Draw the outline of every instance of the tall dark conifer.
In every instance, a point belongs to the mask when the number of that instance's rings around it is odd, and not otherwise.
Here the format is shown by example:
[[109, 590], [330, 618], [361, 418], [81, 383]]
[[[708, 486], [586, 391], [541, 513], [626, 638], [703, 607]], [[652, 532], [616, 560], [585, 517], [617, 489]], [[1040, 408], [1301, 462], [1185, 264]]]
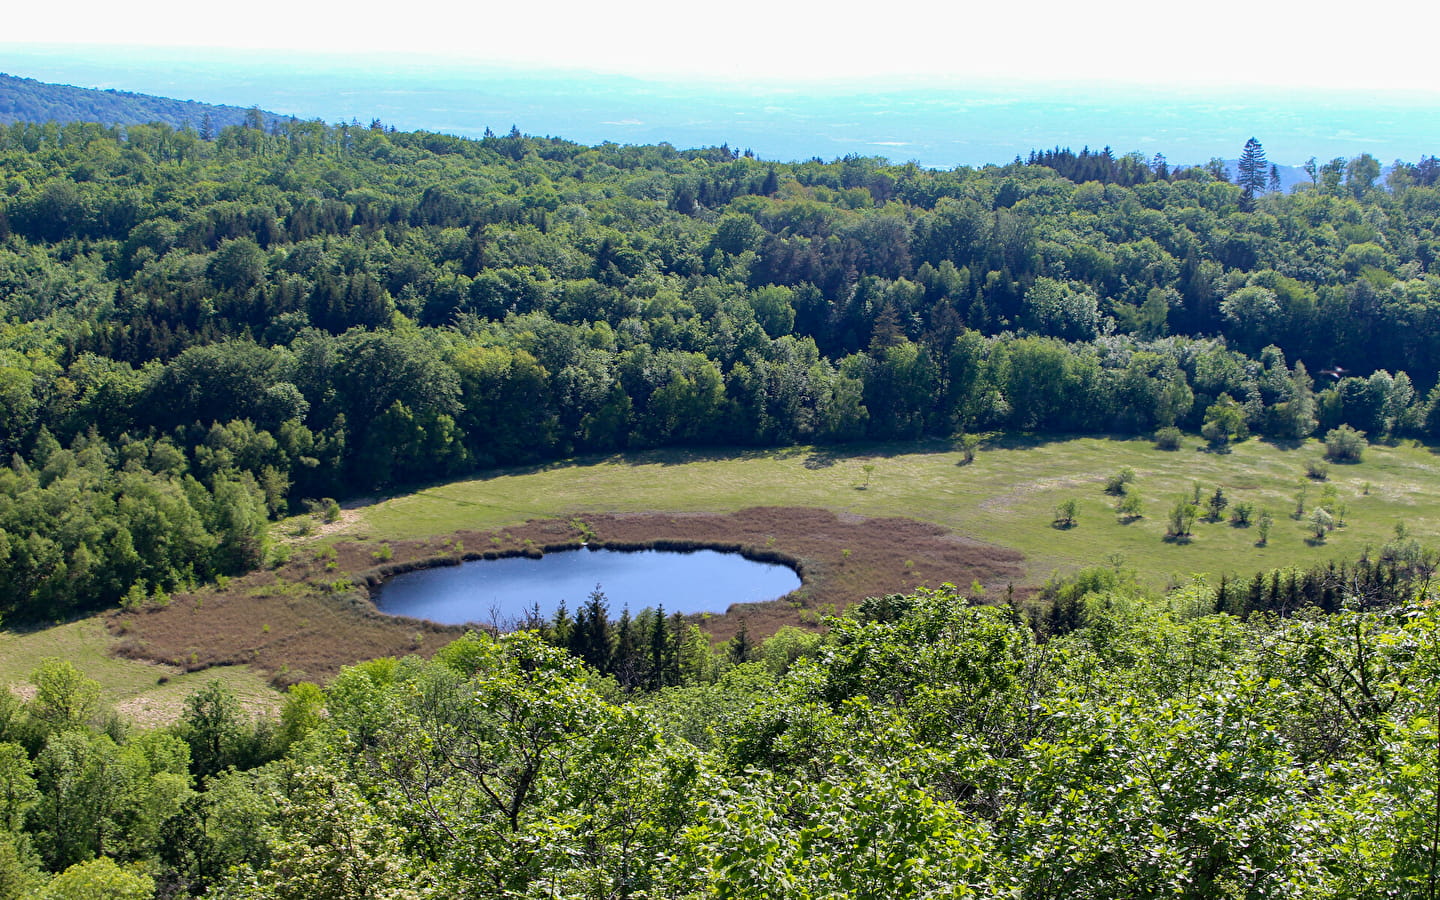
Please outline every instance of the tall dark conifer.
[[1243, 197], [1246, 205], [1256, 196], [1264, 192], [1269, 174], [1269, 167], [1261, 144], [1252, 136], [1246, 143], [1237, 166], [1238, 174], [1237, 183], [1244, 191]]
[[628, 691], [640, 686], [643, 657], [639, 636], [633, 623], [627, 606], [623, 611], [616, 630], [615, 650], [611, 668], [620, 686]]

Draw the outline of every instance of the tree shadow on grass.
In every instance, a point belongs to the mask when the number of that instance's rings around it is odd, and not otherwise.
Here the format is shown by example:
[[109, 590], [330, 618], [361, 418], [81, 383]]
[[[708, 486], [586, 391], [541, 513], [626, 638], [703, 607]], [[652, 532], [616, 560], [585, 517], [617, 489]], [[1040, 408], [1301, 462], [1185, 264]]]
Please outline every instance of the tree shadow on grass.
[[1304, 439], [1288, 438], [1261, 435], [1258, 439], [1263, 443], [1267, 444], [1278, 450], [1285, 451], [1291, 451], [1301, 449], [1305, 444]]

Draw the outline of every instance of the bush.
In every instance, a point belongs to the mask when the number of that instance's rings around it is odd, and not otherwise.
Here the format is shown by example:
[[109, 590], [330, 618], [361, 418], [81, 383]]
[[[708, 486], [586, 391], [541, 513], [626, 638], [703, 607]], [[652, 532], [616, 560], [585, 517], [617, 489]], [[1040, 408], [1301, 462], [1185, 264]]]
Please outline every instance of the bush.
[[1167, 535], [1172, 538], [1185, 538], [1190, 535], [1196, 518], [1198, 514], [1198, 506], [1182, 496], [1175, 504], [1169, 513]]
[[1347, 425], [1342, 425], [1329, 431], [1325, 436], [1326, 458], [1336, 462], [1360, 462], [1366, 445], [1365, 432], [1357, 430]]
[[1107, 478], [1105, 486], [1105, 492], [1112, 495], [1119, 495], [1124, 493], [1127, 485], [1135, 479], [1135, 473], [1132, 468], [1124, 467]]
[[1320, 481], [1324, 481], [1328, 479], [1329, 468], [1328, 464], [1321, 460], [1311, 460], [1306, 463], [1306, 470], [1307, 476], [1313, 480]]
[[1168, 426], [1155, 431], [1154, 442], [1156, 449], [1171, 451], [1178, 450], [1182, 447], [1182, 433], [1178, 427]]

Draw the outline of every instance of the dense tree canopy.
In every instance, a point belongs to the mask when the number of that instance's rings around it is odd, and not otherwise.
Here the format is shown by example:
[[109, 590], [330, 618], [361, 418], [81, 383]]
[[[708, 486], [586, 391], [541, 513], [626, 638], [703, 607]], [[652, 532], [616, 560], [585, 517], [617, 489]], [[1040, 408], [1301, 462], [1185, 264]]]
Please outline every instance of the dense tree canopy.
[[202, 135], [161, 125], [15, 124], [0, 130], [0, 448], [11, 461], [0, 495], [0, 572], [5, 608], [44, 615], [172, 588], [252, 564], [263, 554], [263, 519], [299, 502], [496, 465], [627, 448], [890, 439], [1001, 429], [1143, 432], [1172, 425], [1198, 431], [1227, 396], [1245, 431], [1289, 440], [1347, 425], [1374, 438], [1438, 433], [1431, 389], [1440, 367], [1440, 280], [1436, 280], [1440, 168], [1431, 157], [1381, 173], [1369, 157], [1317, 165], [1312, 186], [1246, 199], [1222, 172], [1103, 152], [1047, 151], [1007, 166], [937, 171], [861, 157], [787, 164], [763, 162], [728, 150], [601, 145], [597, 148], [512, 133], [480, 140], [315, 122], [249, 122]]
[[328, 686], [296, 685], [277, 721], [249, 718], [219, 681], [189, 696], [179, 724], [132, 732], [103, 717], [96, 686], [65, 663], [50, 660], [32, 675], [33, 699], [0, 695], [0, 896], [347, 898], [439, 896], [520, 897], [1203, 897], [1364, 898], [1428, 896], [1437, 866], [1435, 719], [1440, 623], [1418, 570], [1367, 560], [1346, 570], [1258, 573], [1251, 585], [1195, 582], [1149, 597], [1117, 569], [1091, 570], [1049, 586], [1033, 617], [1008, 606], [972, 605], [952, 588], [867, 600], [819, 636], [788, 629], [755, 649], [740, 639], [712, 654], [707, 642], [671, 644], [664, 610], [644, 610], [638, 632], [596, 630], [602, 596], [561, 646], [554, 626], [500, 637], [470, 634], [432, 658], [378, 659], [347, 668]]

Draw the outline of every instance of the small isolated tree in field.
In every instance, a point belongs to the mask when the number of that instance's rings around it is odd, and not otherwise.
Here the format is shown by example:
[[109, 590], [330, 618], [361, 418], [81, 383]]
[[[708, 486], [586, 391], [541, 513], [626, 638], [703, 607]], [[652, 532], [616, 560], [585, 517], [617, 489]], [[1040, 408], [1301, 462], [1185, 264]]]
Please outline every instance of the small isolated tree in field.
[[1130, 492], [1119, 496], [1115, 506], [1115, 511], [1120, 519], [1127, 522], [1142, 517], [1142, 500], [1136, 492]]
[[1342, 425], [1329, 431], [1325, 436], [1326, 458], [1338, 462], [1360, 462], [1366, 445], [1365, 432], [1357, 430], [1347, 425]]
[[867, 490], [876, 467], [873, 463], [865, 463], [860, 467], [864, 476], [863, 481], [855, 486], [858, 490]]
[[1112, 495], [1120, 495], [1125, 493], [1127, 485], [1135, 479], [1135, 471], [1129, 467], [1124, 467], [1111, 475], [1106, 479], [1105, 492]]
[[1078, 501], [1074, 498], [1069, 498], [1059, 504], [1055, 508], [1055, 515], [1053, 523], [1057, 528], [1069, 528], [1075, 526], [1078, 509]]
[[1330, 531], [1334, 526], [1334, 517], [1324, 506], [1317, 506], [1313, 511], [1310, 517], [1310, 523], [1313, 541], [1317, 543], [1323, 542]]
[[1268, 544], [1268, 537], [1273, 524], [1273, 519], [1268, 510], [1261, 510], [1257, 520], [1257, 546], [1264, 546]]
[[1241, 502], [1236, 504], [1231, 508], [1230, 519], [1231, 524], [1237, 527], [1249, 527], [1252, 523], [1254, 512], [1254, 508], [1253, 504], [1246, 502]]
[[1222, 487], [1217, 486], [1214, 492], [1207, 501], [1208, 514], [1211, 521], [1219, 521], [1224, 511], [1229, 504], [1229, 500], [1224, 493]]
[[961, 465], [968, 465], [974, 461], [980, 441], [979, 436], [962, 432], [957, 433], [951, 438], [955, 448], [961, 455]]
[[1180, 449], [1182, 445], [1182, 433], [1178, 427], [1168, 426], [1159, 429], [1155, 432], [1154, 441], [1156, 449], [1171, 451]]
[[1185, 497], [1180, 497], [1169, 512], [1167, 536], [1173, 539], [1182, 539], [1187, 538], [1191, 535], [1194, 523], [1198, 515], [1198, 506]]

